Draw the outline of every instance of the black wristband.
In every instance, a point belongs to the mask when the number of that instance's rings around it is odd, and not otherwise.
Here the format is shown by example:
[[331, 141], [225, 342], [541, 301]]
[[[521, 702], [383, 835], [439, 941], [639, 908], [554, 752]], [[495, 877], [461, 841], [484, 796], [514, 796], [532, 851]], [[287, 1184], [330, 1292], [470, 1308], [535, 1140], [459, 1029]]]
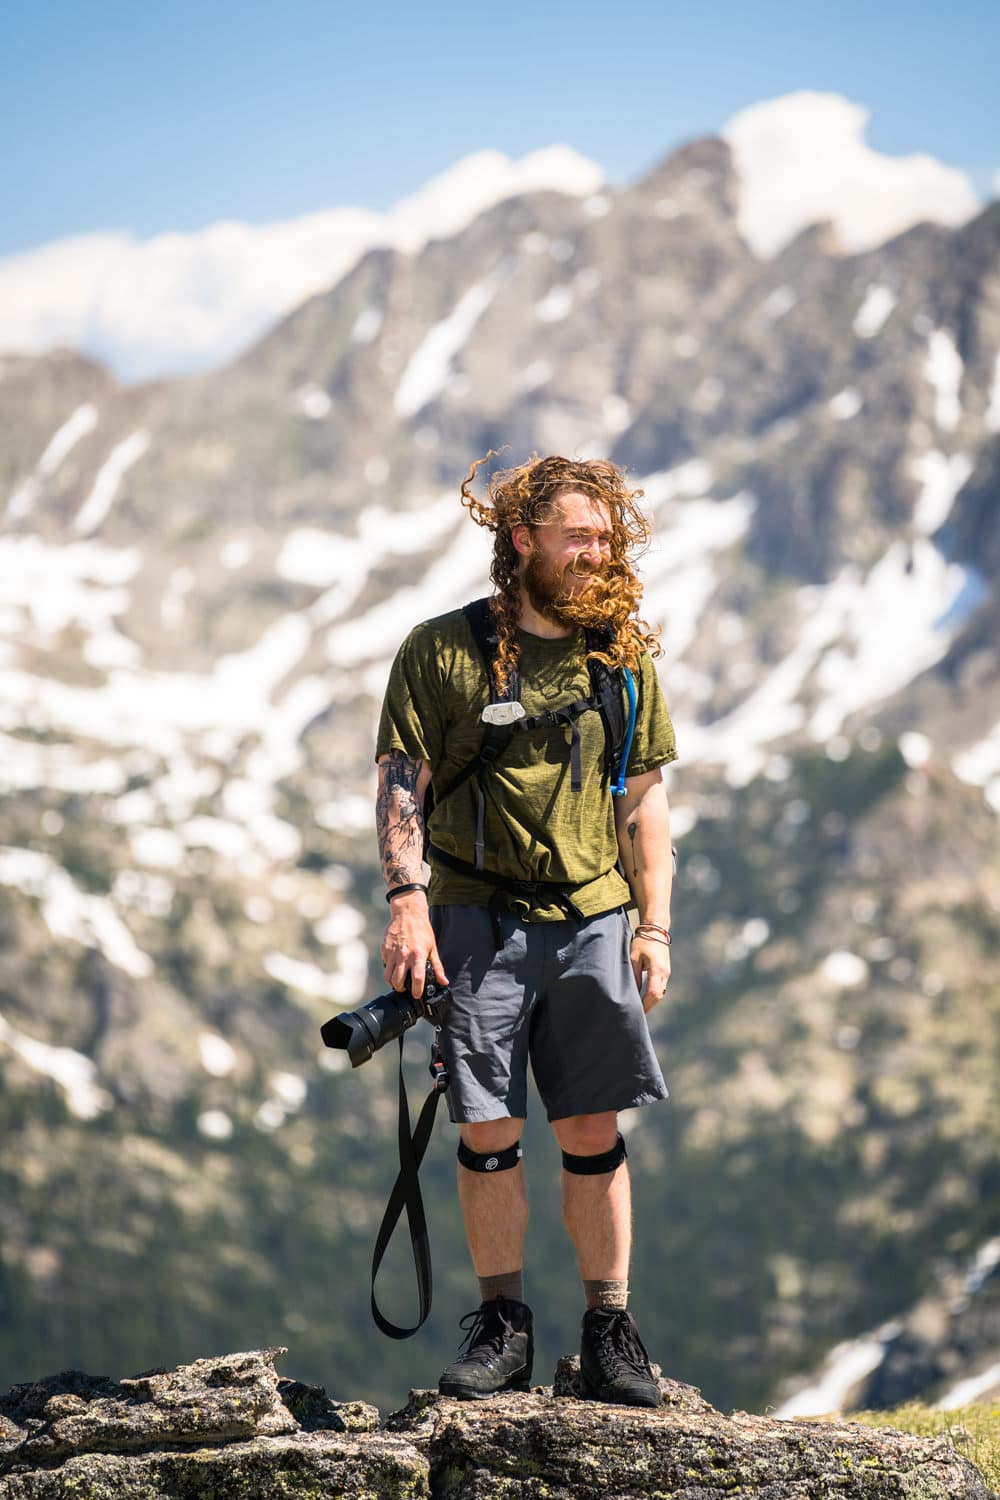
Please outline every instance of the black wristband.
[[390, 889], [386, 894], [386, 900], [388, 904], [394, 896], [415, 891], [422, 891], [426, 894], [428, 889], [427, 885], [421, 882], [413, 882], [398, 885]]

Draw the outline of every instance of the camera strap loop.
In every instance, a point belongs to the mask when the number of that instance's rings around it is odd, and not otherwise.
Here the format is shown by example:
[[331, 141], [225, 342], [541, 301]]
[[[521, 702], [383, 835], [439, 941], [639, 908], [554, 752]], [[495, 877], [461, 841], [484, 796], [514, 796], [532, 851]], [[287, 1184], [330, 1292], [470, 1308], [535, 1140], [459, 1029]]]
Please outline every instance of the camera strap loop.
[[[402, 1340], [416, 1333], [430, 1314], [432, 1298], [432, 1270], [429, 1238], [423, 1202], [418, 1179], [418, 1172], [431, 1136], [438, 1103], [448, 1084], [448, 1076], [436, 1037], [432, 1045], [430, 1071], [435, 1082], [422, 1107], [415, 1129], [411, 1133], [408, 1101], [402, 1066], [404, 1034], [399, 1035], [399, 1105], [398, 1128], [399, 1171], [377, 1234], [373, 1255], [371, 1278], [371, 1308], [373, 1319], [380, 1330], [389, 1337]], [[407, 1328], [398, 1327], [383, 1315], [377, 1304], [375, 1286], [379, 1267], [405, 1207], [413, 1252], [419, 1304], [419, 1317], [416, 1324]]]

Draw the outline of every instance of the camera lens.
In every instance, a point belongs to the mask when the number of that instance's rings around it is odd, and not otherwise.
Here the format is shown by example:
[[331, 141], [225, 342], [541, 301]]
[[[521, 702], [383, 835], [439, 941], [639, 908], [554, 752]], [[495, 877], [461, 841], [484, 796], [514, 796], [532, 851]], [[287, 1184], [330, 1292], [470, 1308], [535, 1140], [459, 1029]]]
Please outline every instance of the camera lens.
[[371, 1058], [375, 1051], [396, 1038], [415, 1023], [419, 1016], [416, 1004], [408, 993], [389, 991], [353, 1012], [345, 1012], [325, 1023], [321, 1029], [321, 1036], [327, 1046], [347, 1051], [352, 1067], [357, 1067]]

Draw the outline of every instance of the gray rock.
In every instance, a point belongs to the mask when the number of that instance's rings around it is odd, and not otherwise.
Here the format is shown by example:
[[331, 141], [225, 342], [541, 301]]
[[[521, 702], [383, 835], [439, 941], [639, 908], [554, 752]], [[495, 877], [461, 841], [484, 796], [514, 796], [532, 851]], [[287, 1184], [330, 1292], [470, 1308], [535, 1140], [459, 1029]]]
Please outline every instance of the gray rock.
[[278, 1437], [262, 1437], [215, 1447], [207, 1446], [128, 1455], [91, 1453], [75, 1456], [53, 1470], [38, 1469], [0, 1479], [1, 1500], [272, 1500], [322, 1500], [336, 1496], [348, 1500], [421, 1499], [429, 1494], [426, 1461], [403, 1439], [377, 1434], [356, 1438], [330, 1432], [300, 1433]]
[[395, 1434], [408, 1436], [430, 1463], [430, 1493], [438, 1500], [634, 1500], [646, 1496], [709, 1500], [739, 1492], [763, 1500], [825, 1500], [832, 1495], [878, 1500], [908, 1496], [921, 1500], [989, 1500], [991, 1493], [975, 1466], [946, 1444], [850, 1423], [785, 1422], [738, 1412], [728, 1417], [713, 1409], [694, 1388], [660, 1379], [666, 1403], [657, 1412], [582, 1401], [567, 1393], [574, 1361], [561, 1361], [554, 1389], [568, 1394], [512, 1394], [481, 1403], [452, 1401], [430, 1392], [412, 1392], [408, 1406], [386, 1423]]
[[418, 1497], [428, 1495], [428, 1461], [404, 1438], [379, 1432], [379, 1411], [360, 1402], [336, 1403], [320, 1387], [278, 1377], [274, 1361], [285, 1349], [270, 1349], [199, 1360], [170, 1372], [156, 1371], [118, 1382], [73, 1371], [13, 1388], [0, 1402], [0, 1500], [176, 1500], [212, 1496], [216, 1500], [277, 1496], [310, 1500], [334, 1495], [366, 1500], [381, 1496]]
[[16, 1387], [0, 1400], [0, 1500], [329, 1500], [397, 1500], [637, 1500], [643, 1496], [712, 1500], [738, 1491], [766, 1500], [820, 1500], [836, 1494], [856, 1500], [989, 1500], [990, 1493], [974, 1466], [946, 1444], [847, 1423], [784, 1422], [738, 1412], [727, 1418], [709, 1405], [694, 1388], [659, 1376], [665, 1404], [656, 1412], [584, 1401], [575, 1396], [578, 1361], [560, 1360], [553, 1387], [466, 1404], [420, 1390], [380, 1429], [374, 1407], [331, 1400], [322, 1388], [278, 1377], [273, 1361], [282, 1350], [270, 1349], [209, 1359], [116, 1382], [75, 1372]]

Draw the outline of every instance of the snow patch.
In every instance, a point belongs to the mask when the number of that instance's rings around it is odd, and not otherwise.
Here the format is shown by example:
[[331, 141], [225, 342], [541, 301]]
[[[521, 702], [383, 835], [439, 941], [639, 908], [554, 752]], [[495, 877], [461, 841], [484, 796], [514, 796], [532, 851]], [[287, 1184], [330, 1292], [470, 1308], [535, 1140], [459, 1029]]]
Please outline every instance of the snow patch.
[[828, 402], [828, 408], [835, 419], [841, 421], [849, 420], [861, 411], [864, 403], [860, 393], [854, 387], [846, 387], [839, 392]]
[[914, 459], [910, 468], [922, 487], [914, 510], [914, 527], [928, 537], [938, 530], [948, 518], [957, 495], [972, 473], [974, 465], [971, 458], [962, 452], [946, 456], [938, 450], [929, 450]]
[[632, 413], [628, 402], [620, 395], [612, 394], [605, 397], [602, 403], [602, 420], [605, 430], [612, 434], [619, 434], [627, 430], [632, 421]]
[[876, 1369], [883, 1361], [888, 1344], [902, 1331], [902, 1323], [895, 1321], [880, 1328], [872, 1335], [838, 1344], [831, 1352], [815, 1381], [804, 1386], [780, 1406], [773, 1414], [775, 1418], [785, 1420], [800, 1417], [819, 1416], [841, 1411], [853, 1387]]
[[869, 339], [877, 336], [897, 304], [898, 298], [890, 288], [880, 284], [868, 286], [863, 300], [854, 318], [853, 329], [858, 337]]
[[782, 318], [797, 304], [798, 298], [794, 290], [789, 286], [783, 285], [774, 289], [765, 299], [761, 306], [761, 311], [764, 317], [771, 321], [776, 321]]
[[0, 1043], [6, 1044], [32, 1069], [53, 1079], [64, 1091], [70, 1112], [83, 1120], [92, 1120], [112, 1107], [113, 1101], [111, 1095], [96, 1084], [97, 1071], [92, 1059], [70, 1048], [53, 1046], [37, 1040], [16, 1029], [0, 1015]]
[[301, 413], [311, 420], [319, 421], [325, 419], [333, 409], [333, 403], [328, 393], [321, 387], [315, 383], [307, 383], [296, 392], [295, 401]]
[[600, 219], [605, 217], [611, 212], [613, 205], [611, 199], [601, 193], [585, 199], [583, 203], [583, 210], [586, 215], [594, 219]]
[[412, 417], [438, 395], [447, 385], [451, 372], [451, 361], [464, 345], [475, 326], [494, 298], [501, 283], [499, 274], [495, 273], [484, 282], [475, 284], [465, 292], [450, 315], [430, 329], [410, 359], [395, 394], [394, 405], [397, 414], [404, 418]]
[[372, 343], [377, 336], [382, 326], [384, 314], [380, 309], [369, 304], [359, 313], [351, 332], [351, 339], [353, 343], [363, 346]]
[[63, 869], [46, 854], [25, 848], [1, 847], [0, 852], [0, 884], [11, 886], [40, 901], [42, 917], [53, 936], [72, 940], [100, 951], [113, 964], [136, 978], [148, 977], [153, 971], [152, 961], [136, 945], [130, 933], [107, 898], [82, 892]]
[[98, 411], [92, 403], [84, 403], [77, 407], [53, 435], [38, 461], [34, 472], [11, 497], [7, 507], [6, 518], [12, 520], [23, 519], [31, 510], [42, 492], [43, 482], [56, 473], [74, 446], [97, 427]]
[[20, 790], [47, 789], [79, 795], [100, 795], [113, 796], [123, 790], [127, 783], [127, 774], [119, 761], [110, 759], [88, 760], [78, 748], [72, 745], [47, 743], [15, 737], [0, 732], [0, 790]]
[[656, 540], [642, 561], [645, 584], [643, 611], [646, 617], [665, 626], [665, 642], [672, 662], [678, 662], [696, 636], [703, 611], [714, 594], [718, 580], [713, 554], [730, 548], [745, 534], [756, 503], [749, 493], [741, 493], [723, 502], [705, 498], [667, 499], [661, 497], [679, 497], [711, 481], [708, 468], [686, 465], [647, 480], [644, 487], [656, 512]]
[[932, 741], [925, 735], [916, 731], [904, 732], [899, 738], [898, 745], [901, 755], [908, 766], [915, 769], [923, 768], [929, 761], [933, 751]]
[[965, 783], [979, 787], [986, 787], [993, 778], [1000, 777], [1000, 722], [981, 740], [952, 757], [952, 767], [957, 777]]
[[959, 1408], [977, 1401], [995, 1389], [1000, 1389], [1000, 1361], [996, 1361], [976, 1375], [968, 1377], [952, 1385], [934, 1405], [936, 1409], [946, 1410]]
[[221, 1141], [230, 1139], [233, 1134], [233, 1125], [229, 1116], [223, 1110], [213, 1109], [199, 1113], [196, 1123], [199, 1133], [209, 1140]]
[[532, 362], [516, 375], [514, 381], [514, 389], [523, 393], [528, 393], [541, 387], [552, 379], [554, 372], [553, 367], [546, 361], [541, 359]]
[[985, 423], [988, 430], [995, 433], [1000, 431], [1000, 353], [997, 354], [995, 362], [987, 410], [985, 414]]
[[339, 967], [332, 973], [325, 972], [313, 964], [295, 959], [275, 951], [265, 955], [264, 964], [266, 972], [280, 983], [314, 998], [320, 999], [344, 1006], [353, 1006], [364, 994], [365, 976], [350, 975]]
[[[943, 622], [968, 581], [964, 569], [946, 561], [932, 544], [921, 537], [911, 545], [895, 542], [865, 578], [855, 566], [846, 568], [823, 588], [799, 590], [801, 624], [797, 643], [734, 711], [708, 725], [689, 725], [685, 735], [685, 764], [703, 760], [725, 763], [732, 784], [743, 785], [765, 768], [767, 744], [803, 729], [807, 713], [800, 697], [808, 682], [820, 701], [807, 725], [811, 738], [826, 745], [830, 758], [842, 758], [850, 747], [838, 737], [847, 716], [894, 693], [945, 655], [953, 633]], [[900, 638], [908, 642], [905, 654], [897, 650]]]
[[535, 314], [539, 321], [546, 322], [561, 321], [568, 317], [573, 307], [574, 297], [573, 286], [566, 284], [561, 284], [552, 288], [543, 299], [535, 305]]
[[866, 961], [858, 955], [846, 950], [836, 950], [827, 955], [820, 967], [820, 973], [827, 982], [839, 988], [855, 988], [865, 983], [869, 976], [869, 967]]
[[175, 569], [169, 579], [161, 600], [160, 611], [161, 622], [165, 628], [173, 629], [179, 626], [183, 619], [186, 608], [186, 595], [194, 588], [195, 576], [192, 569], [186, 566]]
[[953, 431], [957, 428], [961, 414], [959, 395], [964, 366], [953, 337], [947, 330], [937, 329], [930, 336], [927, 355], [924, 366], [924, 373], [935, 394], [935, 420], [943, 431]]
[[29, 613], [35, 626], [46, 635], [56, 635], [74, 624], [93, 634], [109, 629], [111, 620], [129, 606], [129, 595], [123, 585], [130, 581], [141, 567], [142, 557], [137, 549], [112, 549], [92, 541], [51, 546], [35, 536], [9, 536], [0, 538], [0, 594], [6, 606], [17, 606]]
[[91, 491], [74, 520], [74, 528], [79, 535], [87, 535], [96, 530], [104, 521], [112, 505], [124, 476], [148, 451], [151, 439], [149, 432], [144, 429], [139, 429], [116, 445], [98, 473]]
[[222, 547], [220, 554], [220, 561], [225, 570], [234, 571], [243, 568], [253, 555], [254, 547], [252, 542], [246, 538], [233, 538]]
[[[965, 569], [947, 562], [931, 543], [921, 538], [909, 545], [900, 541], [891, 545], [863, 582], [848, 568], [827, 588], [818, 616], [827, 615], [831, 636], [841, 635], [845, 644], [828, 651], [817, 667], [815, 681], [822, 700], [808, 727], [813, 738], [822, 742], [839, 732], [848, 716], [866, 705], [886, 698], [945, 656], [952, 634], [940, 624], [960, 594], [966, 581]], [[908, 642], [905, 653], [897, 649], [900, 638]]]

